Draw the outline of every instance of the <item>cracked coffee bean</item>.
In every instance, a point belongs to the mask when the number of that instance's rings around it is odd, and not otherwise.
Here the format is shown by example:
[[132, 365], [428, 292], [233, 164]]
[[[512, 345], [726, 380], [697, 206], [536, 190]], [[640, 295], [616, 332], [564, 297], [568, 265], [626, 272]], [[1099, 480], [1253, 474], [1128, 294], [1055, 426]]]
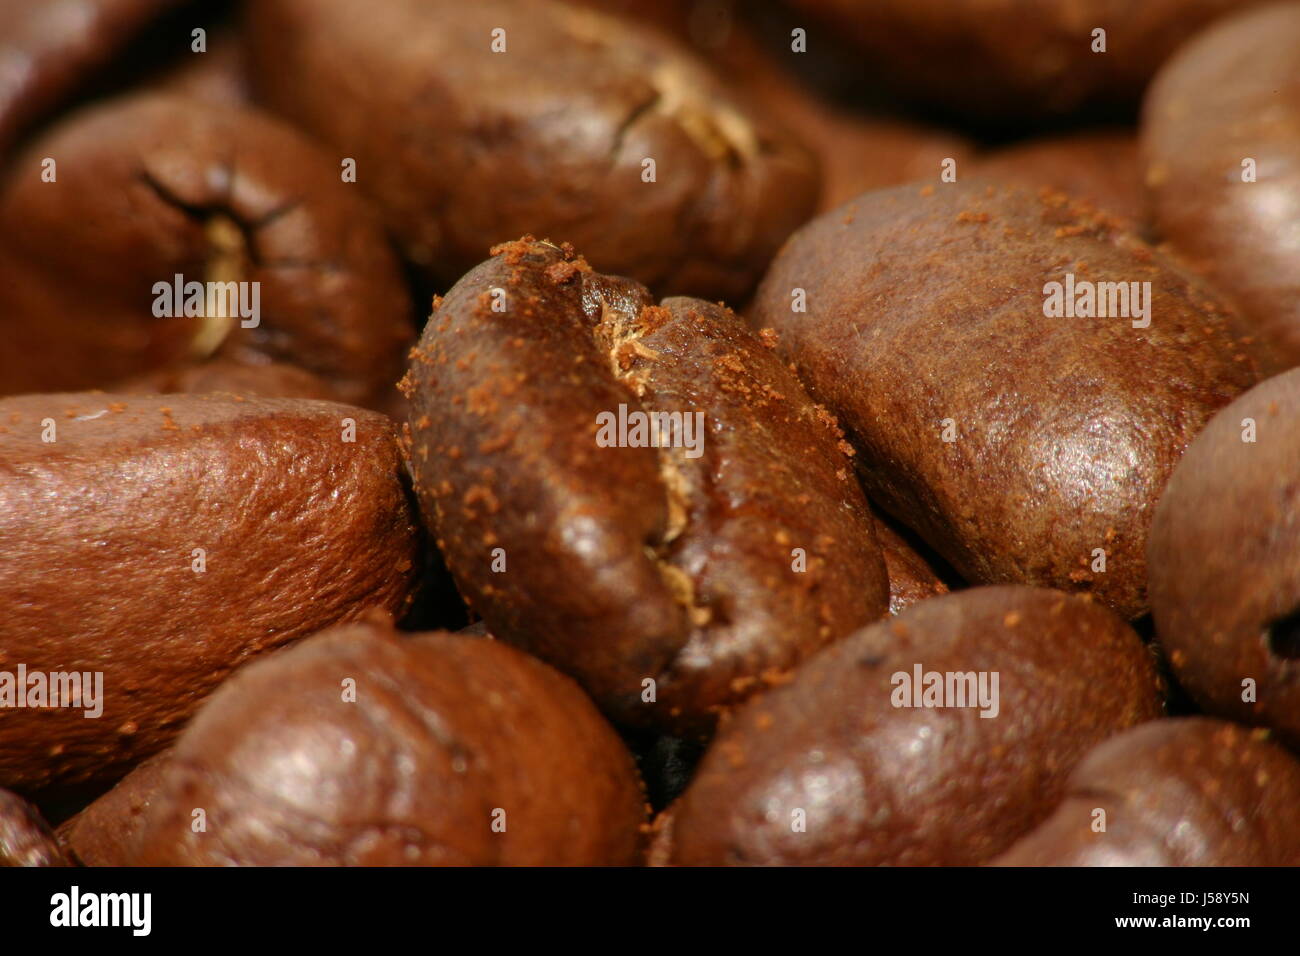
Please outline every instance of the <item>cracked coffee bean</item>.
[[[0, 354], [0, 394], [104, 387], [130, 377], [220, 355], [252, 363], [275, 361], [300, 366], [331, 384], [337, 398], [356, 405], [389, 403], [412, 335], [409, 300], [399, 266], [376, 220], [354, 187], [341, 181], [337, 164], [297, 132], [256, 111], [195, 104], [184, 98], [144, 95], [91, 107], [61, 122], [15, 163], [0, 193], [0, 282], [8, 291], [0, 326], [8, 346]], [[239, 308], [187, 310], [190, 283], [238, 283]], [[42, 156], [56, 161], [56, 181], [42, 182]], [[171, 292], [182, 275], [181, 297]]]
[[[721, 306], [683, 297], [655, 302], [643, 285], [596, 272], [569, 249], [525, 239], [507, 244], [453, 287], [432, 315], [413, 357], [407, 391], [411, 398], [412, 468], [424, 515], [465, 598], [497, 637], [519, 645], [577, 678], [608, 712], [627, 723], [706, 730], [719, 712], [790, 669], [819, 648], [886, 612], [889, 588], [871, 517], [832, 417], [812, 402], [766, 341]], [[651, 415], [677, 416], [680, 427], [653, 448], [628, 431], [625, 447], [607, 447], [613, 424]]]
[[381, 205], [408, 258], [441, 282], [450, 283], [476, 264], [489, 245], [531, 233], [571, 242], [601, 271], [627, 275], [666, 293], [733, 298], [747, 293], [778, 246], [814, 207], [818, 183], [812, 156], [735, 97], [681, 43], [621, 19], [547, 0], [394, 0], [372, 9], [344, 0], [263, 0], [248, 9], [255, 92], [264, 103], [358, 163], [358, 183]]

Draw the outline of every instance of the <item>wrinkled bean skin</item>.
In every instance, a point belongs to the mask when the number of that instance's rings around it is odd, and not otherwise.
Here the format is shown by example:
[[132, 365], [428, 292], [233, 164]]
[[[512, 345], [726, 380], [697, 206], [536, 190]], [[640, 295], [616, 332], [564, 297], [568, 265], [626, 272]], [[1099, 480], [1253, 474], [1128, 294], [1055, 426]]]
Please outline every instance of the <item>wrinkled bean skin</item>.
[[[871, 518], [833, 419], [812, 402], [766, 342], [727, 310], [699, 300], [671, 298], [656, 306], [644, 286], [595, 272], [570, 250], [526, 240], [508, 244], [458, 283], [436, 309], [413, 356], [406, 389], [411, 398], [412, 468], [423, 511], [462, 593], [498, 638], [517, 644], [578, 678], [608, 713], [627, 723], [706, 730], [718, 712], [828, 643], [886, 612], [888, 585]], [[620, 408], [680, 414], [705, 428], [696, 458], [686, 448], [600, 447], [598, 417]], [[655, 700], [647, 700], [647, 679], [655, 681]], [[493, 310], [494, 288], [505, 308]]]
[[[1204, 717], [1147, 723], [1108, 740], [1091, 752], [1072, 772], [1065, 798], [1052, 816], [995, 861], [1006, 866], [1294, 866], [1300, 863], [1300, 762], [1257, 732]], [[1105, 831], [1095, 830], [1098, 809], [1104, 811]]]
[[[254, 88], [261, 101], [358, 163], [358, 184], [377, 200], [408, 258], [446, 285], [478, 263], [488, 245], [532, 233], [575, 244], [602, 271], [631, 276], [664, 293], [733, 299], [749, 291], [780, 242], [813, 210], [818, 186], [814, 159], [780, 130], [734, 95], [678, 42], [620, 19], [550, 0], [395, 0], [367, 9], [347, 0], [265, 0], [248, 8]], [[493, 30], [504, 30], [505, 52], [492, 52]], [[655, 160], [655, 181], [643, 181], [646, 159]]]
[[[241, 671], [221, 688], [180, 739], [144, 824], [137, 861], [143, 865], [628, 865], [639, 859], [645, 804], [634, 762], [622, 743], [575, 684], [538, 661], [494, 640], [439, 633], [401, 635], [380, 624], [361, 624], [332, 630]], [[206, 832], [195, 833], [191, 825], [194, 806], [206, 810]], [[350, 679], [356, 691], [351, 701], [344, 692]]]
[[[1068, 771], [1094, 745], [1114, 733], [1162, 714], [1161, 689], [1151, 656], [1125, 622], [1087, 599], [1042, 589], [1015, 586], [972, 589], [931, 599], [831, 646], [799, 669], [790, 683], [757, 697], [723, 725], [683, 796], [671, 809], [671, 862], [682, 865], [974, 865], [989, 860], [1047, 816], [1063, 792]], [[925, 671], [999, 674], [996, 717], [983, 718], [976, 709], [897, 707], [895, 674], [912, 675], [917, 664]], [[804, 813], [804, 829], [793, 826], [796, 810]]]
[[[1270, 726], [1293, 747], [1300, 747], [1300, 651], [1296, 615], [1300, 607], [1300, 500], [1295, 477], [1300, 469], [1300, 369], [1263, 381], [1219, 413], [1197, 437], [1172, 476], [1157, 509], [1149, 543], [1150, 592], [1157, 633], [1179, 682], [1207, 712], [1248, 724]], [[1255, 700], [1245, 700], [1249, 679]]]
[[[351, 185], [341, 182], [336, 165], [300, 134], [258, 111], [210, 104], [199, 110], [185, 98], [143, 94], [93, 106], [62, 121], [18, 160], [0, 190], [0, 283], [7, 295], [0, 326], [10, 346], [0, 353], [0, 394], [105, 387], [125, 378], [185, 364], [218, 353], [227, 358], [295, 364], [328, 381], [339, 400], [370, 405], [389, 400], [411, 338], [410, 305], [398, 263], [371, 211]], [[172, 283], [179, 272], [188, 281], [260, 282], [260, 325], [244, 329], [242, 317], [157, 317], [155, 283]], [[57, 160], [57, 181], [41, 181], [42, 157]]]
[[[0, 607], [0, 639], [5, 671], [102, 673], [102, 715], [87, 720], [84, 708], [0, 707], [0, 784], [25, 793], [96, 781], [108, 783], [174, 738], [204, 696], [246, 659], [377, 607], [399, 615], [409, 603], [421, 557], [393, 422], [381, 415], [333, 403], [217, 396], [143, 396], [88, 393], [0, 399]], [[355, 422], [355, 442], [344, 441], [345, 418]]]
[[[871, 193], [807, 225], [792, 238], [767, 274], [750, 310], [754, 325], [774, 328], [812, 396], [836, 415], [857, 450], [859, 471], [870, 499], [917, 533], [971, 583], [1024, 583], [1090, 592], [1122, 615], [1134, 619], [1146, 610], [1145, 542], [1153, 506], [1177, 460], [1210, 415], [1256, 381], [1255, 366], [1245, 344], [1233, 337], [1231, 318], [1188, 274], [1089, 205], [1065, 197], [970, 181], [934, 187], [907, 186]], [[1150, 282], [1150, 326], [1135, 329], [1139, 317], [1073, 318], [1045, 316], [1047, 283], [1065, 283], [1067, 273], [1089, 282]], [[805, 312], [795, 311], [797, 290], [803, 290]]]
[[[1277, 349], [1280, 369], [1300, 365], [1300, 7], [1293, 3], [1273, 5], [1226, 19], [1202, 32], [1162, 69], [1149, 90], [1143, 109], [1142, 140], [1145, 174], [1160, 235], [1180, 254], [1238, 306], [1256, 332]], [[1255, 161], [1254, 182], [1244, 182], [1246, 159]]]

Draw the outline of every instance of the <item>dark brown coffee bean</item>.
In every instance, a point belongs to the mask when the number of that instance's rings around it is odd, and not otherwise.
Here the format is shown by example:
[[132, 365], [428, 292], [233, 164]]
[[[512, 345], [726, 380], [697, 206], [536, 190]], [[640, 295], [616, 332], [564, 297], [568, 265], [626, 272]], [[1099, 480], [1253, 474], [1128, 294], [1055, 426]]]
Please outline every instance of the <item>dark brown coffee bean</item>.
[[[938, 181], [945, 159], [963, 165], [973, 150], [970, 144], [955, 134], [913, 122], [840, 107], [821, 97], [792, 68], [803, 54], [792, 51], [788, 42], [771, 50], [757, 38], [745, 6], [725, 0], [658, 0], [650, 5], [637, 0], [580, 0], [580, 4], [648, 23], [690, 44], [726, 82], [789, 130], [817, 157], [822, 183], [818, 212], [832, 209], [865, 192], [915, 180]], [[822, 47], [818, 37], [819, 62]]]
[[[278, 361], [300, 366], [328, 381], [342, 400], [370, 404], [388, 400], [411, 340], [410, 303], [396, 259], [360, 192], [340, 179], [339, 166], [296, 132], [257, 111], [203, 106], [178, 97], [140, 96], [93, 107], [64, 121], [19, 158], [0, 194], [0, 282], [7, 299], [0, 326], [8, 346], [0, 354], [0, 393], [103, 387], [128, 377], [217, 354], [253, 362]], [[190, 294], [183, 283], [237, 283], [244, 310], [225, 318], [198, 299], [200, 316], [185, 313]], [[43, 157], [55, 160], [55, 182], [42, 181]], [[174, 293], [178, 274], [183, 278], [180, 296]]]
[[335, 629], [244, 669], [217, 692], [180, 739], [142, 833], [139, 862], [149, 865], [630, 865], [640, 859], [645, 803], [631, 755], [575, 684], [543, 664], [494, 640], [439, 633], [403, 636], [375, 624]]
[[1291, 746], [1300, 747], [1300, 482], [1300, 369], [1263, 382], [1217, 414], [1192, 444], [1172, 476], [1156, 511], [1148, 547], [1149, 589], [1158, 635], [1180, 684], [1209, 712], [1245, 723], [1272, 726]]
[[807, 865], [973, 865], [989, 860], [1046, 817], [1063, 793], [1068, 772], [1091, 747], [1120, 730], [1161, 715], [1161, 691], [1151, 656], [1125, 622], [1087, 599], [1042, 588], [978, 588], [931, 599], [834, 645], [798, 669], [791, 683], [756, 698], [722, 726], [686, 792], [672, 810], [671, 861], [688, 865], [802, 864]]
[[1300, 364], [1300, 269], [1296, 264], [1300, 242], [1300, 4], [1275, 4], [1221, 21], [1199, 35], [1162, 69], [1146, 98], [1142, 129], [1143, 149], [1157, 227], [1173, 248], [1204, 274], [1247, 315], [1254, 329], [1277, 348], [1284, 368]]
[[[527, 240], [508, 244], [455, 285], [435, 311], [412, 358], [412, 468], [424, 511], [463, 595], [497, 637], [518, 644], [576, 677], [607, 711], [630, 723], [708, 727], [718, 710], [743, 698], [817, 649], [886, 612], [888, 585], [872, 522], [833, 419], [812, 402], [770, 346], [726, 309], [699, 300], [671, 298], [656, 306], [644, 286], [597, 273], [569, 250]], [[662, 432], [661, 447], [649, 447], [650, 430], [633, 430], [651, 414], [676, 416], [681, 429]]]
[[0, 4], [0, 158], [19, 134], [81, 87], [154, 17], [178, 4], [180, 0], [6, 0]]
[[147, 811], [156, 798], [171, 751], [165, 751], [143, 761], [113, 787], [58, 827], [57, 834], [60, 842], [79, 863], [93, 867], [132, 865], [138, 851], [137, 844]]
[[[416, 534], [392, 422], [381, 415], [333, 403], [190, 396], [119, 396], [95, 394], [23, 396], [0, 401], [0, 666], [0, 784], [25, 792], [118, 776], [172, 739], [203, 697], [243, 661], [376, 606], [400, 614], [419, 570]], [[65, 680], [59, 707], [43, 706], [18, 677], [19, 669], [43, 679], [49, 705], [57, 674], [80, 676], [81, 704], [67, 698], [72, 684]], [[3, 702], [6, 684], [27, 706]]]
[[929, 187], [909, 186], [871, 193], [805, 227], [790, 240], [764, 280], [750, 312], [758, 325], [775, 327], [813, 397], [835, 413], [859, 452], [856, 461], [870, 498], [919, 535], [971, 583], [1030, 583], [1091, 592], [1127, 618], [1145, 612], [1145, 537], [1155, 502], [1183, 450], [1210, 415], [1255, 381], [1254, 365], [1205, 290], [1164, 257], [1085, 205], [1074, 205], [1061, 193], [1038, 194], [970, 181]]
[[67, 866], [71, 865], [55, 836], [36, 808], [14, 793], [0, 789], [0, 867], [28, 867]]
[[365, 10], [348, 0], [265, 0], [248, 8], [255, 87], [266, 103], [357, 163], [357, 182], [380, 202], [408, 257], [438, 280], [449, 283], [480, 261], [486, 246], [531, 232], [576, 244], [603, 271], [628, 275], [665, 292], [731, 298], [748, 291], [780, 243], [814, 206], [817, 182], [813, 159], [766, 119], [734, 98], [706, 66], [670, 37], [600, 13], [546, 0], [396, 0]]
[[1208, 718], [1152, 721], [1107, 740], [1090, 753], [1071, 774], [1065, 797], [1053, 815], [995, 862], [1011, 866], [1295, 866], [1300, 864], [1300, 762], [1259, 733]]
[[1136, 102], [1150, 77], [1184, 40], [1217, 17], [1265, 0], [1072, 0], [1043, 3], [992, 3], [982, 0], [795, 0], [795, 5], [818, 19], [807, 24], [809, 50], [838, 37], [852, 41], [863, 55], [858, 72], [888, 84], [895, 94], [932, 105], [960, 119], [977, 118], [1011, 123], [1075, 113], [1089, 106], [1129, 106]]
[[976, 175], [1031, 189], [1046, 187], [1092, 203], [1117, 218], [1131, 231], [1143, 232], [1148, 217], [1147, 200], [1135, 132], [1125, 129], [1106, 129], [1032, 140], [991, 152], [972, 165]]

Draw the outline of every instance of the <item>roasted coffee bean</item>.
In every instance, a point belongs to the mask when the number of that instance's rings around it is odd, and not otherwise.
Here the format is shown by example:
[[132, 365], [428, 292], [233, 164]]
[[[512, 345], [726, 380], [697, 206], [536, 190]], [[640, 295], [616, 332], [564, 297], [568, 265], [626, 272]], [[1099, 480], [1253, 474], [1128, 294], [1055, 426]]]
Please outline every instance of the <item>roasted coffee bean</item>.
[[947, 593], [949, 588], [927, 561], [900, 533], [892, 528], [887, 521], [876, 519], [876, 534], [885, 562], [889, 583], [889, 613], [895, 615], [925, 599]]
[[171, 751], [165, 751], [143, 761], [113, 787], [57, 828], [57, 836], [69, 855], [82, 865], [95, 867], [131, 865], [137, 854], [137, 843], [146, 813], [156, 797]]
[[761, 42], [737, 4], [718, 0], [657, 0], [653, 5], [634, 0], [580, 0], [580, 4], [649, 23], [692, 45], [725, 80], [790, 131], [817, 157], [823, 185], [817, 211], [832, 209], [862, 193], [915, 180], [937, 181], [947, 159], [962, 166], [971, 153], [971, 146], [960, 136], [919, 123], [843, 107], [827, 101], [791, 68], [803, 54], [794, 52], [788, 44], [773, 49]]
[[1124, 129], [1103, 129], [1027, 141], [995, 151], [981, 158], [972, 168], [979, 177], [1000, 180], [1011, 185], [1033, 188], [1046, 187], [1092, 203], [1120, 220], [1128, 229], [1141, 233], [1146, 230], [1147, 198], [1135, 132]]
[[1255, 329], [1278, 349], [1284, 368], [1300, 364], [1300, 268], [1296, 264], [1300, 242], [1300, 3], [1273, 5], [1220, 21], [1199, 35], [1159, 72], [1144, 105], [1142, 136], [1146, 182], [1153, 198], [1156, 225], [1170, 245], [1206, 276], [1246, 314]]
[[38, 867], [71, 865], [55, 836], [37, 809], [15, 794], [0, 788], [0, 867]]
[[1145, 538], [1155, 502], [1183, 450], [1211, 414], [1255, 382], [1253, 359], [1231, 335], [1229, 318], [1188, 274], [1094, 210], [1056, 193], [1035, 193], [970, 181], [933, 187], [908, 186], [872, 193], [812, 222], [791, 239], [765, 278], [750, 312], [757, 325], [778, 330], [782, 349], [797, 365], [810, 394], [838, 417], [858, 451], [857, 463], [869, 497], [920, 536], [971, 583], [1030, 583], [1090, 592], [1130, 619], [1145, 612]]
[[[0, 193], [0, 285], [7, 293], [0, 324], [7, 346], [0, 354], [0, 393], [103, 387], [126, 378], [213, 355], [295, 364], [327, 380], [343, 401], [372, 404], [388, 400], [411, 340], [410, 305], [398, 264], [365, 200], [340, 178], [339, 166], [296, 132], [256, 111], [195, 104], [180, 97], [138, 96], [96, 106], [67, 119], [30, 148], [14, 165]], [[43, 181], [43, 158], [54, 160], [55, 181]]]
[[346, 0], [263, 0], [248, 8], [254, 87], [265, 103], [357, 163], [357, 183], [378, 200], [409, 258], [440, 281], [451, 282], [479, 261], [486, 246], [531, 232], [574, 243], [603, 271], [629, 275], [665, 292], [731, 298], [748, 291], [785, 236], [811, 212], [818, 188], [814, 160], [781, 131], [733, 97], [707, 67], [671, 38], [620, 19], [550, 0], [395, 0], [367, 9]]
[[657, 306], [643, 285], [595, 272], [571, 250], [525, 239], [505, 245], [452, 289], [436, 309], [413, 356], [410, 380], [413, 473], [425, 516], [467, 601], [498, 638], [517, 644], [576, 677], [608, 712], [629, 723], [706, 729], [716, 714], [821, 647], [887, 611], [888, 583], [870, 515], [833, 419], [811, 401], [771, 347], [727, 309], [698, 300], [670, 297]]
[[1300, 484], [1300, 369], [1263, 382], [1217, 414], [1192, 444], [1172, 476], [1156, 510], [1148, 548], [1149, 589], [1158, 636], [1179, 682], [1206, 711], [1249, 724], [1270, 725], [1293, 747], [1300, 747]]
[[[497, 641], [442, 633], [400, 636], [389, 628], [366, 624], [335, 629], [242, 670], [216, 693], [179, 740], [142, 832], [138, 862], [148, 865], [626, 865], [639, 861], [646, 805], [631, 755], [576, 685], [549, 667]], [[203, 809], [204, 829], [193, 827], [195, 808]]]
[[1052, 816], [998, 859], [1000, 866], [1300, 866], [1300, 762], [1260, 734], [1225, 722], [1201, 718], [1152, 721], [1109, 739], [1092, 751], [1071, 774], [1065, 798]]
[[810, 47], [831, 32], [854, 42], [863, 55], [859, 72], [887, 83], [895, 94], [931, 105], [953, 116], [1012, 124], [1075, 113], [1087, 107], [1129, 107], [1137, 101], [1150, 77], [1184, 40], [1214, 18], [1265, 0], [1118, 0], [1057, 0], [1045, 3], [990, 3], [985, 0], [795, 0], [795, 5], [818, 19], [808, 25]]
[[104, 65], [153, 18], [178, 4], [180, 0], [5, 0], [0, 5], [0, 159], [19, 134], [85, 84]]
[[382, 415], [332, 403], [208, 396], [119, 396], [95, 394], [25, 396], [0, 400], [0, 650], [0, 784], [24, 792], [94, 780], [109, 781], [170, 741], [206, 694], [247, 658], [377, 607], [400, 614], [419, 570], [416, 535], [393, 424]]
[[823, 651], [797, 671], [792, 682], [754, 699], [722, 726], [687, 790], [671, 811], [671, 861], [689, 865], [798, 864], [825, 865], [973, 865], [989, 860], [1047, 816], [1063, 793], [1068, 772], [1093, 746], [1110, 735], [1161, 714], [1161, 691], [1151, 656], [1125, 622], [1088, 599], [1048, 590], [1014, 586], [973, 589], [924, 601], [895, 618], [874, 625]]

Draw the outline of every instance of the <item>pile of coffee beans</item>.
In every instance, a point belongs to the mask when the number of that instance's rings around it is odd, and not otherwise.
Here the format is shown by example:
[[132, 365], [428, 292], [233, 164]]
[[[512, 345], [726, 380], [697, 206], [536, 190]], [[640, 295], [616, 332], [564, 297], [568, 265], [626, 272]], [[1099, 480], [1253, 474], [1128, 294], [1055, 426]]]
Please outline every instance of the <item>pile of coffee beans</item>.
[[229, 0], [0, 0], [0, 866], [397, 865], [1298, 865], [1300, 851], [1300, 2], [1074, 0], [1025, 6], [966, 0]]

